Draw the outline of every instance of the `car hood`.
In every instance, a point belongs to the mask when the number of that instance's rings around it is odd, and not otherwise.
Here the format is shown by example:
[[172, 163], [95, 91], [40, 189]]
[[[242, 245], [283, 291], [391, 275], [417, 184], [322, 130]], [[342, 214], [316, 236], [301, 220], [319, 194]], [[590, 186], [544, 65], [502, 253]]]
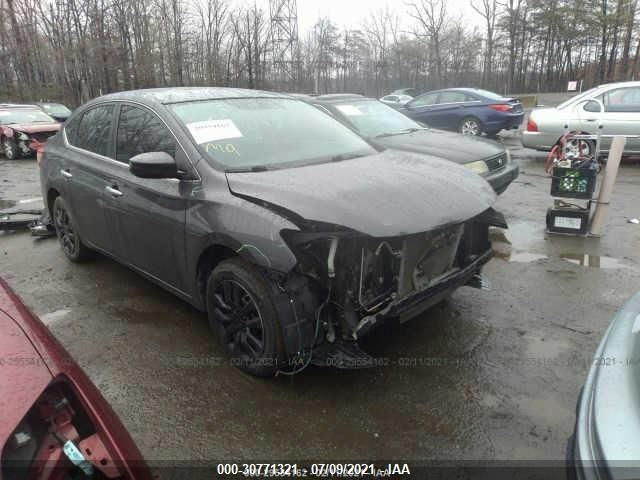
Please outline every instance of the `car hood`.
[[369, 139], [374, 143], [385, 148], [390, 148], [437, 156], [457, 163], [463, 164], [496, 156], [505, 152], [504, 147], [490, 140], [434, 129], [427, 129], [405, 134]]
[[3, 292], [0, 283], [0, 393], [0, 413], [0, 448], [5, 445], [14, 430], [52, 379], [51, 373], [45, 364], [42, 358], [18, 323], [10, 316], [8, 311], [3, 310]]
[[305, 220], [329, 223], [349, 228], [374, 237], [385, 237], [405, 235], [431, 230], [448, 224], [462, 222], [484, 211], [493, 205], [496, 197], [494, 191], [483, 178], [463, 167], [439, 158], [391, 150], [379, 154], [336, 162], [260, 172], [242, 173], [226, 173], [231, 193], [258, 203], [266, 203], [293, 213]]
[[14, 124], [6, 125], [15, 131], [23, 132], [29, 134], [45, 132], [51, 132], [58, 131], [61, 125], [58, 123], [35, 123], [31, 124]]

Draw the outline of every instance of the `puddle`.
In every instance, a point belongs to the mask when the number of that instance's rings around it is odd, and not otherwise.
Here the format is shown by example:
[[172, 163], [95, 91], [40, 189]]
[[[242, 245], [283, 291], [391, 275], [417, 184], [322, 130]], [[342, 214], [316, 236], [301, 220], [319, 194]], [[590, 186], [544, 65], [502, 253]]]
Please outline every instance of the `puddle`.
[[578, 265], [588, 267], [604, 269], [634, 269], [634, 265], [622, 262], [622, 260], [611, 257], [587, 254], [573, 254], [569, 253], [556, 256], [552, 256], [528, 252], [506, 252], [495, 250], [495, 256], [509, 262], [524, 263], [530, 263], [545, 259], [558, 259]]
[[[598, 255], [577, 253], [569, 253], [551, 254], [539, 253], [540, 250], [546, 250], [548, 246], [544, 226], [522, 221], [514, 221], [509, 223], [509, 229], [504, 230], [495, 228], [490, 229], [490, 238], [495, 256], [507, 262], [530, 263], [547, 259], [555, 260], [559, 259], [577, 265], [588, 267], [606, 269], [633, 269], [638, 267], [634, 264], [612, 257]], [[558, 247], [570, 250], [580, 250], [588, 246], [583, 239], [564, 238], [554, 239], [555, 251]]]
[[521, 221], [510, 221], [508, 223], [509, 229], [502, 229], [494, 228], [490, 229], [490, 240], [495, 243], [502, 243], [519, 249], [526, 250], [532, 245], [537, 242], [544, 241], [545, 233], [545, 226]]
[[540, 260], [548, 258], [548, 256], [543, 254], [539, 254], [526, 252], [519, 252], [515, 253], [512, 253], [502, 258], [507, 261], [521, 263], [531, 263]]

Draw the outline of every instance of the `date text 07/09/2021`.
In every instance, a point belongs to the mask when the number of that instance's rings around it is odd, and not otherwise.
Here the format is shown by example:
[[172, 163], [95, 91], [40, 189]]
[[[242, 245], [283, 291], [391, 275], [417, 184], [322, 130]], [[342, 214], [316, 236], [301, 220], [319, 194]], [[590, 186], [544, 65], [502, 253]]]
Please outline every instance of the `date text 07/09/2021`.
[[332, 477], [361, 477], [365, 476], [378, 477], [389, 477], [393, 475], [411, 475], [411, 469], [407, 463], [392, 463], [377, 465], [370, 463], [314, 463], [307, 465], [300, 465], [293, 463], [221, 463], [216, 465], [216, 473], [221, 476], [228, 475], [250, 477], [305, 477], [310, 476], [315, 478]]

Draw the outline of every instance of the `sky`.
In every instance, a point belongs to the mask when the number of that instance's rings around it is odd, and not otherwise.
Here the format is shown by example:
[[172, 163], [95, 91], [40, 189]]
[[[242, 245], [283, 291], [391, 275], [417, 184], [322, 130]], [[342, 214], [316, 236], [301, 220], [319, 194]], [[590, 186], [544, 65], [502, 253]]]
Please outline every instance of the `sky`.
[[[301, 36], [312, 29], [318, 18], [324, 16], [329, 17], [339, 28], [358, 28], [362, 26], [364, 20], [373, 12], [383, 9], [388, 5], [393, 10], [406, 19], [404, 27], [408, 27], [413, 24], [413, 20], [406, 13], [408, 9], [406, 0], [297, 0], [298, 18], [298, 28]], [[447, 8], [451, 16], [461, 15], [473, 25], [481, 25], [479, 15], [470, 8], [470, 0], [447, 0]], [[263, 7], [267, 13], [269, 10], [269, 0], [255, 0], [257, 4]]]

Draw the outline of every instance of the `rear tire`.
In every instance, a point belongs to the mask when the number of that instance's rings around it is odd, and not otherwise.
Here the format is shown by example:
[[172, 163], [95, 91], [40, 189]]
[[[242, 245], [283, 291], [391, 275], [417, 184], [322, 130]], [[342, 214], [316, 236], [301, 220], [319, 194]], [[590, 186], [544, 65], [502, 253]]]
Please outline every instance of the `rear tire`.
[[478, 136], [482, 134], [482, 124], [478, 118], [472, 117], [465, 117], [460, 123], [458, 127], [458, 132], [464, 135], [469, 135]]
[[78, 233], [76, 222], [66, 203], [61, 196], [57, 196], [54, 202], [53, 209], [53, 216], [52, 220], [55, 228], [56, 234], [60, 242], [63, 251], [69, 260], [73, 262], [81, 262], [85, 261], [93, 256], [93, 251], [88, 248], [82, 241]]
[[217, 337], [229, 358], [232, 365], [251, 375], [261, 377], [269, 377], [274, 375], [285, 359], [280, 323], [273, 301], [271, 287], [263, 274], [254, 266], [238, 258], [221, 261], [211, 273], [208, 280], [206, 299], [209, 323], [213, 333]]

